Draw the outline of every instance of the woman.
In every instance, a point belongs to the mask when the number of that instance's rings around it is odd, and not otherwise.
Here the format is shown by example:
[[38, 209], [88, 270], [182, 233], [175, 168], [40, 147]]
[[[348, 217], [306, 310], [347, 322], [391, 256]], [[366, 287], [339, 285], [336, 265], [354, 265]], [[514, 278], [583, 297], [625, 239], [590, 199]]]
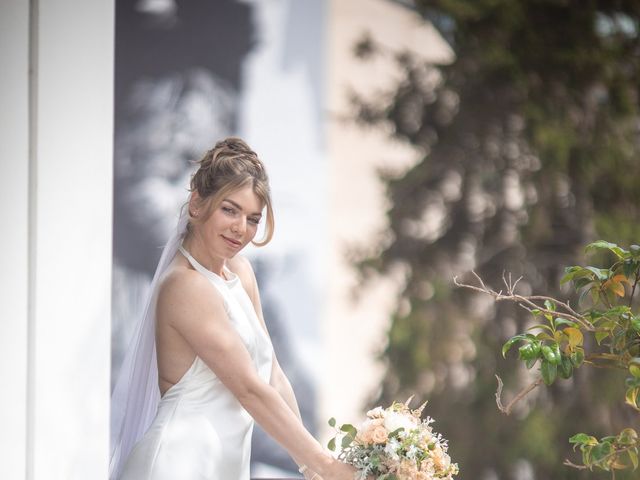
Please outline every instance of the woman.
[[352, 480], [355, 470], [329, 456], [303, 426], [294, 393], [275, 356], [262, 315], [257, 283], [249, 262], [237, 255], [255, 236], [266, 209], [265, 239], [255, 245], [264, 245], [272, 238], [274, 223], [267, 175], [257, 155], [239, 138], [230, 138], [220, 142], [205, 155], [192, 179], [187, 214], [183, 214], [176, 234], [166, 246], [152, 285], [152, 293], [132, 351], [126, 360], [113, 396], [111, 478], [126, 480], [248, 480], [251, 436], [254, 420], [288, 451], [308, 480]]

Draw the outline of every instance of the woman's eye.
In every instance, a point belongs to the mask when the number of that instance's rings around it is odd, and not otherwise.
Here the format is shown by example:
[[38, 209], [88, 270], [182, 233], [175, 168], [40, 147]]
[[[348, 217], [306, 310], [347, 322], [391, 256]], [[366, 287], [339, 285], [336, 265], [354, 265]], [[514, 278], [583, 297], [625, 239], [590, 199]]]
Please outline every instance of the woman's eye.
[[230, 214], [234, 214], [235, 212], [235, 210], [233, 208], [224, 206], [222, 208], [223, 212]]
[[260, 218], [250, 218], [252, 217], [248, 218], [248, 221], [253, 224], [258, 225], [260, 222]]

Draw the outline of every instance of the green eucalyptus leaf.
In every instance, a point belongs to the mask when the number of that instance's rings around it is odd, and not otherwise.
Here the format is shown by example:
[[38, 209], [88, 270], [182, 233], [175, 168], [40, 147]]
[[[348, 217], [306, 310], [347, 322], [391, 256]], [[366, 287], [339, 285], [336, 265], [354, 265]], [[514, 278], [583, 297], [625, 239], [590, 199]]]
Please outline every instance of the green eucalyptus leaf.
[[331, 451], [335, 451], [336, 447], [336, 439], [335, 437], [330, 439], [327, 445], [327, 448]]
[[357, 430], [353, 425], [349, 424], [343, 424], [340, 428], [340, 430], [344, 432], [353, 437], [355, 437], [357, 433]]
[[350, 446], [354, 439], [353, 437], [349, 435], [345, 435], [342, 439], [341, 441], [341, 445], [343, 449], [344, 449]]
[[328, 421], [329, 426], [334, 427], [336, 426], [336, 419], [333, 417], [331, 417]]

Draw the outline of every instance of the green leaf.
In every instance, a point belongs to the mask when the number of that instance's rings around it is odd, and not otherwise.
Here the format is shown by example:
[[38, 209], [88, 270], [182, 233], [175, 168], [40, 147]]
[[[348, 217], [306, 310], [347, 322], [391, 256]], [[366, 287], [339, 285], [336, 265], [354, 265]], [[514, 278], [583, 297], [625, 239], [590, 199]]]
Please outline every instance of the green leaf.
[[574, 285], [577, 291], [578, 290], [592, 283], [593, 281], [592, 279], [583, 277], [581, 278], [576, 278], [574, 281]]
[[[608, 442], [603, 442], [605, 443], [600, 443], [594, 446], [592, 452], [592, 458], [594, 462], [599, 462], [604, 459], [610, 454], [612, 453], [612, 445]], [[606, 467], [603, 464], [602, 468]]]
[[502, 348], [502, 352], [503, 358], [506, 358], [506, 354], [511, 347], [512, 347], [515, 342], [524, 340], [529, 339], [535, 339], [535, 336], [534, 336], [530, 334], [518, 334], [511, 338], [504, 344]]
[[627, 454], [633, 466], [633, 468], [635, 471], [638, 467], [638, 453], [632, 449], [628, 450], [627, 449]]
[[550, 335], [545, 332], [542, 332], [538, 334], [537, 333], [536, 338], [539, 340], [545, 340], [554, 341], [554, 337]]
[[553, 302], [549, 300], [545, 300], [544, 303], [545, 307], [547, 310], [556, 311], [556, 304]]
[[357, 430], [353, 425], [349, 424], [343, 424], [340, 428], [340, 430], [355, 438], [357, 434]]
[[529, 359], [525, 361], [525, 364], [527, 369], [531, 369], [537, 362], [539, 358], [536, 357], [536, 358]]
[[534, 346], [530, 343], [527, 343], [519, 347], [519, 359], [527, 361], [529, 360], [536, 359], [538, 355]]
[[553, 364], [546, 360], [544, 360], [541, 365], [540, 369], [543, 381], [548, 386], [552, 384], [555, 380], [557, 376], [557, 365]]
[[571, 377], [573, 369], [573, 366], [571, 361], [570, 358], [566, 356], [562, 356], [562, 360], [559, 366], [558, 370], [560, 375], [563, 379], [567, 379]]
[[624, 262], [623, 267], [623, 272], [626, 277], [629, 278], [634, 274], [638, 267], [638, 262], [634, 261], [630, 259], [628, 259]]
[[597, 331], [595, 334], [595, 338], [598, 344], [599, 346], [603, 340], [608, 337], [609, 337], [610, 333], [607, 331]]
[[577, 266], [573, 266], [569, 267], [565, 267], [565, 275], [561, 278], [560, 283], [561, 285], [569, 281], [574, 279], [575, 277], [585, 273], [585, 271], [583, 267]]
[[563, 330], [563, 331], [567, 336], [569, 340], [569, 345], [572, 349], [577, 346], [581, 346], [583, 343], [583, 334], [578, 328], [570, 327]]
[[636, 386], [635, 388], [630, 388], [626, 391], [625, 398], [625, 403], [637, 410], [639, 409], [637, 403], [639, 390]]
[[330, 439], [327, 445], [327, 448], [331, 451], [335, 451], [336, 447], [336, 439], [335, 437]]
[[329, 426], [334, 427], [336, 426], [336, 419], [333, 417], [331, 417], [328, 421]]
[[593, 445], [597, 444], [597, 440], [595, 437], [588, 435], [584, 433], [579, 433], [572, 436], [569, 440], [569, 442], [578, 445], [578, 444]]
[[590, 244], [585, 247], [585, 253], [589, 253], [591, 251], [598, 249], [603, 249], [608, 250], [612, 252], [619, 258], [623, 258], [625, 253], [629, 253], [620, 247], [616, 244], [608, 242], [603, 240], [599, 240]]
[[636, 431], [632, 428], [624, 428], [620, 433], [617, 438], [620, 443], [626, 445], [632, 445], [636, 443], [638, 439], [638, 435]]
[[[554, 331], [549, 325], [541, 324], [537, 324], [528, 328], [527, 330], [535, 330], [539, 329], [542, 330], [546, 330], [552, 333], [554, 333]], [[549, 337], [552, 338], [554, 337]]]
[[588, 288], [583, 289], [581, 293], [580, 294], [578, 301], [578, 304], [581, 304], [586, 296], [595, 288], [593, 286]]
[[577, 368], [578, 367], [583, 363], [584, 359], [584, 351], [582, 348], [578, 348], [571, 354], [570, 359], [573, 366]]
[[341, 445], [343, 449], [344, 449], [350, 446], [354, 439], [353, 437], [349, 435], [345, 435], [342, 439], [341, 441]]
[[604, 281], [608, 279], [610, 275], [611, 272], [607, 269], [602, 269], [594, 267], [588, 266], [587, 265], [586, 269], [592, 272], [599, 281]]
[[556, 317], [555, 319], [555, 323], [556, 327], [560, 326], [561, 325], [565, 325], [576, 328], [579, 326], [574, 322], [560, 317]]
[[628, 368], [630, 373], [636, 378], [640, 378], [640, 358], [635, 358], [630, 361], [629, 366]]

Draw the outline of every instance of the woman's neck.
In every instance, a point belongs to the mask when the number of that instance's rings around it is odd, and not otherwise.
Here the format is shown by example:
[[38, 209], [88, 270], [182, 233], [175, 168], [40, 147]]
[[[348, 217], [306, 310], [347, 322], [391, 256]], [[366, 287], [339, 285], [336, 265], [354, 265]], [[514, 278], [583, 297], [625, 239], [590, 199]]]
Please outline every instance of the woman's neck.
[[191, 256], [200, 264], [208, 270], [224, 278], [225, 278], [223, 271], [226, 261], [224, 258], [212, 255], [207, 248], [205, 243], [201, 238], [194, 234], [191, 234], [184, 238], [183, 245], [184, 247]]

